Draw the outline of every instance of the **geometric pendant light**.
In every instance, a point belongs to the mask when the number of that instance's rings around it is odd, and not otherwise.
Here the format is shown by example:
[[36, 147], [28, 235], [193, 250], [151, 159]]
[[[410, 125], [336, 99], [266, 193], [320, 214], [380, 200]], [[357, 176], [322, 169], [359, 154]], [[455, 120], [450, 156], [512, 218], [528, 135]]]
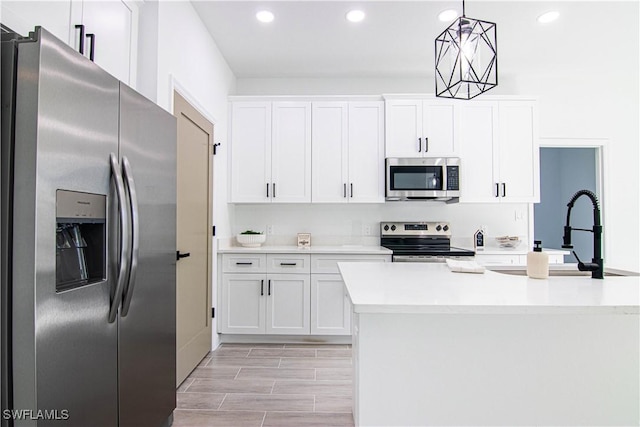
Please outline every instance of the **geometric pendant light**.
[[465, 17], [465, 8], [463, 0], [462, 5], [463, 14], [438, 36], [435, 41], [435, 61], [436, 97], [463, 99], [471, 99], [497, 86], [497, 45], [496, 24], [489, 22]]

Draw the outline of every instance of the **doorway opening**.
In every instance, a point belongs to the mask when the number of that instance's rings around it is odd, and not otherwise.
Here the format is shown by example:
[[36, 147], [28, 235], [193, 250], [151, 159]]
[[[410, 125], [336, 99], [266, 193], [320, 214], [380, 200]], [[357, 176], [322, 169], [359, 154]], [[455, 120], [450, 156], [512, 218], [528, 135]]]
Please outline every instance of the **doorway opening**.
[[[563, 228], [566, 224], [567, 204], [573, 195], [579, 190], [586, 189], [596, 194], [600, 203], [601, 212], [603, 210], [602, 195], [602, 146], [542, 146], [540, 150], [540, 203], [534, 205], [534, 220], [535, 240], [541, 240], [545, 248], [562, 249]], [[578, 228], [591, 229], [593, 225], [593, 208], [591, 202], [586, 198], [579, 198], [572, 210], [571, 219], [572, 226]], [[582, 260], [590, 260], [593, 255], [593, 234], [586, 232], [574, 232], [572, 236], [573, 249]], [[565, 255], [565, 262], [573, 263], [577, 262], [573, 255]]]

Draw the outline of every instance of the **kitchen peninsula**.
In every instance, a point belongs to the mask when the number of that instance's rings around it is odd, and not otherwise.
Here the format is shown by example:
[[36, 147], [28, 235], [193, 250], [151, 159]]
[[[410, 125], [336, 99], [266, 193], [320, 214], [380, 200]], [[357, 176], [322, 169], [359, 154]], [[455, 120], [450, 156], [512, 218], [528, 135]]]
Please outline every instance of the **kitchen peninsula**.
[[362, 263], [358, 264], [340, 263], [339, 268], [353, 306], [354, 416], [356, 425], [638, 425], [640, 410], [639, 380], [640, 376], [640, 277], [608, 277], [600, 281], [584, 277], [552, 277], [547, 280], [537, 280], [487, 271], [483, 274], [451, 273], [446, 264]]

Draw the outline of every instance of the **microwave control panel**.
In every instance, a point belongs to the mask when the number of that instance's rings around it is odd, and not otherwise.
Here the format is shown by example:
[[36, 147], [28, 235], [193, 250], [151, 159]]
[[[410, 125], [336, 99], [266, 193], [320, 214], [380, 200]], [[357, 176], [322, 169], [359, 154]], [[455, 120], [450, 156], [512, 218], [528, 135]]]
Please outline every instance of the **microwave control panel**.
[[459, 190], [459, 166], [447, 166], [447, 186], [446, 190]]

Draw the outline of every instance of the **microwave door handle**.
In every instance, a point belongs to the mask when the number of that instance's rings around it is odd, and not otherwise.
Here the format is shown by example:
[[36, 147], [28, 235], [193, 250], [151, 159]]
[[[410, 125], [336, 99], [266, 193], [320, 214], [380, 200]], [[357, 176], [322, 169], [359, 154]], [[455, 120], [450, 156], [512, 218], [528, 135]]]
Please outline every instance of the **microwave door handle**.
[[126, 278], [127, 280], [128, 261], [130, 257], [131, 239], [130, 227], [125, 202], [125, 193], [123, 180], [116, 155], [111, 152], [110, 159], [112, 178], [114, 179], [119, 209], [121, 238], [120, 239], [120, 251], [119, 270], [116, 281], [116, 287], [109, 311], [108, 318], [108, 323], [114, 323], [117, 313], [123, 294]]
[[122, 318], [126, 316], [130, 307], [136, 282], [136, 275], [138, 267], [139, 255], [139, 244], [140, 220], [139, 211], [135, 181], [132, 175], [130, 163], [127, 158], [123, 156], [123, 173], [124, 181], [128, 191], [129, 197], [129, 206], [131, 217], [132, 226], [131, 231], [132, 249], [129, 273], [125, 293], [123, 299], [123, 305], [121, 313]]

